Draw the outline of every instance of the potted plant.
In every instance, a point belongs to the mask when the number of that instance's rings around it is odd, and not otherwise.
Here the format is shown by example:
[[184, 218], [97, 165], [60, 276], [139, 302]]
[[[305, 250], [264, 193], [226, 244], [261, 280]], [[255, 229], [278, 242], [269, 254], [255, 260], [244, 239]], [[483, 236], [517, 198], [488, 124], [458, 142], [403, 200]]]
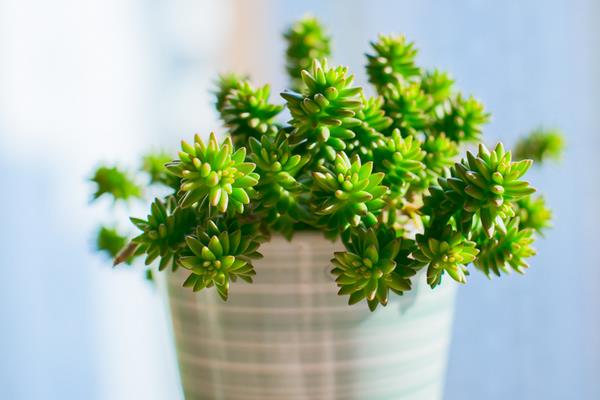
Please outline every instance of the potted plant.
[[[147, 218], [130, 218], [140, 232], [132, 240], [106, 225], [98, 231], [98, 249], [108, 252], [117, 264], [143, 257], [146, 265], [165, 271], [163, 282], [169, 300], [185, 398], [246, 399], [327, 399], [440, 398], [452, 317], [455, 282], [465, 283], [471, 266], [488, 275], [525, 271], [536, 235], [548, 226], [551, 214], [541, 197], [532, 197], [534, 190], [523, 178], [533, 161], [558, 154], [563, 144], [560, 135], [540, 130], [518, 144], [516, 160], [500, 143], [490, 149], [481, 143], [482, 126], [490, 119], [481, 102], [457, 91], [449, 75], [438, 70], [424, 70], [415, 63], [417, 49], [402, 36], [380, 36], [367, 56], [367, 73], [377, 95], [367, 96], [344, 67], [329, 66], [330, 40], [316, 18], [303, 18], [285, 33], [291, 89], [281, 92], [285, 104], [270, 103], [269, 86], [254, 87], [247, 78], [231, 74], [220, 77], [215, 104], [227, 130], [223, 141], [211, 133], [208, 140], [196, 135], [191, 143], [184, 141], [175, 159], [163, 154], [147, 155], [141, 163], [149, 184], [166, 188], [167, 194], [153, 199]], [[119, 200], [144, 197], [142, 187], [125, 170], [104, 166], [95, 171], [96, 199], [106, 193]], [[459, 158], [462, 148], [478, 144], [478, 149]], [[286, 124], [281, 117], [287, 108], [291, 118]]]

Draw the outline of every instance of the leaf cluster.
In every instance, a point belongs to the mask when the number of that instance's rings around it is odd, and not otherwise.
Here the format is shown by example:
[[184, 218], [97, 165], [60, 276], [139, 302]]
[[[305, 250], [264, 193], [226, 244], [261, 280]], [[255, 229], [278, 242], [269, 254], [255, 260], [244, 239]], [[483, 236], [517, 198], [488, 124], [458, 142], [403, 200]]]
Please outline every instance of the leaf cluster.
[[563, 134], [559, 131], [554, 129], [548, 129], [538, 128], [521, 138], [515, 145], [515, 159], [531, 159], [540, 164], [547, 161], [560, 159], [565, 147], [565, 142]]
[[[131, 218], [141, 232], [115, 257], [118, 262], [143, 254], [147, 265], [157, 260], [160, 269], [183, 267], [191, 273], [183, 285], [196, 291], [214, 287], [220, 297], [227, 300], [231, 282], [239, 279], [250, 283], [255, 273], [252, 261], [260, 257], [259, 246], [273, 234], [282, 234], [291, 240], [296, 230], [307, 229], [319, 231], [332, 240], [342, 240], [346, 250], [333, 254], [333, 272], [341, 294], [349, 296], [349, 304], [365, 301], [371, 310], [388, 303], [391, 294], [401, 294], [411, 289], [411, 277], [423, 269], [432, 288], [441, 283], [445, 276], [464, 284], [471, 264], [486, 274], [512, 271], [522, 272], [528, 265], [526, 260], [536, 253], [532, 247], [535, 236], [548, 226], [551, 215], [542, 198], [531, 197], [535, 189], [523, 178], [533, 162], [523, 156], [539, 159], [556, 153], [556, 137], [538, 133], [520, 144], [516, 161], [500, 142], [491, 150], [481, 143], [483, 128], [490, 118], [480, 101], [459, 91], [450, 75], [440, 70], [423, 68], [417, 64], [417, 47], [404, 36], [379, 36], [366, 57], [366, 73], [377, 94], [368, 98], [347, 67], [330, 65], [327, 59], [331, 51], [330, 39], [317, 19], [307, 17], [293, 25], [284, 35], [287, 41], [286, 64], [291, 88], [282, 92], [283, 104], [272, 102], [268, 85], [254, 86], [246, 76], [222, 75], [217, 84], [215, 105], [227, 132], [221, 141], [212, 132], [206, 140], [197, 134], [191, 144], [182, 140], [180, 152], [170, 160], [161, 155], [144, 158], [143, 168], [152, 182], [171, 189], [165, 197], [155, 199], [146, 219]], [[97, 196], [107, 192], [120, 199], [142, 195], [125, 176], [109, 169], [96, 172]], [[102, 247], [115, 253], [117, 237], [107, 230]], [[478, 150], [458, 159], [465, 146], [479, 143]], [[286, 122], [279, 120], [285, 107], [292, 118]]]

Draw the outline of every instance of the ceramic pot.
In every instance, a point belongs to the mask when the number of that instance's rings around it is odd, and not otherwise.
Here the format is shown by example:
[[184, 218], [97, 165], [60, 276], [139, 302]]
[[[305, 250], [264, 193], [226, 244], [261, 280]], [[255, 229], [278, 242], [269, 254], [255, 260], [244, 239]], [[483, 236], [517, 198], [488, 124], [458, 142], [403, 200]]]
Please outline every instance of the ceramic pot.
[[291, 243], [277, 236], [260, 248], [264, 258], [255, 263], [256, 275], [254, 284], [239, 282], [232, 284], [229, 301], [223, 303], [213, 289], [195, 293], [181, 286], [188, 273], [183, 269], [167, 275], [165, 286], [170, 309], [181, 380], [186, 399], [251, 400], [318, 400], [441, 399], [452, 323], [455, 287], [449, 280], [433, 291], [426, 285], [424, 273], [415, 277], [414, 290], [402, 296], [392, 296], [388, 305], [370, 313], [365, 302], [348, 307], [346, 297], [338, 296], [329, 260], [339, 247], [316, 233], [297, 233]]

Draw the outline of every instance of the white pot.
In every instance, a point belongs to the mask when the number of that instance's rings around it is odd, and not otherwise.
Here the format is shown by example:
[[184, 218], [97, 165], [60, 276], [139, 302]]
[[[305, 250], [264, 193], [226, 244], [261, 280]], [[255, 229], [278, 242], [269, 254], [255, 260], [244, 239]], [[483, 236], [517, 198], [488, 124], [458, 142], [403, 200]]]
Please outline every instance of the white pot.
[[212, 288], [198, 293], [181, 286], [188, 273], [184, 269], [167, 276], [166, 290], [169, 301], [181, 378], [186, 399], [300, 400], [341, 399], [355, 400], [404, 399], [441, 399], [452, 323], [455, 286], [449, 281], [432, 291], [426, 284], [424, 274], [419, 274], [415, 279], [413, 290], [403, 296], [391, 295], [390, 303], [372, 313], [364, 302], [348, 307], [347, 296], [339, 297], [329, 262], [336, 247], [317, 233], [297, 233], [291, 243], [277, 236], [260, 248], [264, 258], [255, 263], [256, 275], [254, 284], [238, 282], [231, 286], [229, 301], [223, 302]]

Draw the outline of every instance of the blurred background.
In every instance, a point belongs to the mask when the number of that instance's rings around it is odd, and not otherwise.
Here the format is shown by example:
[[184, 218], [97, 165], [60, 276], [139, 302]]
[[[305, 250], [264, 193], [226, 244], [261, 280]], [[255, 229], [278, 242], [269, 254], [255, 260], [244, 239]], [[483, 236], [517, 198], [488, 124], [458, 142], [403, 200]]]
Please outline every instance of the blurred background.
[[[509, 147], [518, 136], [542, 124], [563, 129], [569, 145], [561, 164], [531, 173], [531, 179], [555, 210], [555, 227], [537, 246], [539, 253], [527, 275], [490, 280], [476, 273], [459, 291], [454, 334], [446, 385], [446, 399], [600, 399], [600, 262], [596, 252], [599, 234], [600, 156], [600, 95], [600, 2], [593, 0], [457, 1], [314, 1], [84, 0], [78, 1], [0, 0], [0, 169], [2, 224], [0, 237], [0, 399], [181, 399], [166, 312], [156, 289], [144, 281], [139, 270], [112, 270], [108, 261], [92, 253], [94, 231], [100, 218], [115, 218], [111, 205], [89, 207], [92, 188], [86, 180], [100, 160], [132, 167], [142, 153], [156, 148], [175, 149], [180, 139], [221, 129], [212, 108], [211, 88], [219, 71], [249, 72], [256, 84], [271, 82], [275, 98], [285, 85], [282, 31], [292, 21], [310, 12], [321, 18], [334, 38], [334, 62], [350, 65], [360, 84], [365, 84], [364, 53], [378, 33], [404, 33], [420, 47], [419, 63], [451, 71], [461, 89], [480, 98], [494, 117], [485, 134], [488, 144], [502, 139]], [[141, 216], [145, 210], [128, 210]]]

